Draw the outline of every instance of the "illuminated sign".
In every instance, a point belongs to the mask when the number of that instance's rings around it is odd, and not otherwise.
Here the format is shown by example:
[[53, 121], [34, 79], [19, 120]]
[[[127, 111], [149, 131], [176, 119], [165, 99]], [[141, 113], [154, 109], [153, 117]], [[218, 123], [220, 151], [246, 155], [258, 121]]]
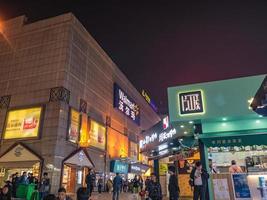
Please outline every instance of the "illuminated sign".
[[83, 113], [82, 114], [81, 123], [80, 138], [80, 139], [79, 143], [80, 147], [89, 147], [90, 141], [89, 135], [88, 133], [88, 129], [89, 125], [88, 122], [88, 118], [87, 114]]
[[118, 160], [113, 160], [112, 162], [111, 160], [110, 166], [110, 170], [111, 172], [116, 173], [127, 174], [128, 172], [128, 167], [129, 167], [128, 163], [122, 162]]
[[164, 118], [163, 118], [162, 122], [163, 120], [163, 128], [164, 130], [168, 128], [169, 128], [169, 117], [167, 116]]
[[136, 164], [131, 164], [129, 170], [130, 173], [140, 174], [145, 173], [146, 173], [146, 172], [149, 168], [149, 166], [148, 165], [144, 165], [139, 163], [134, 163]]
[[71, 108], [70, 111], [70, 120], [68, 136], [68, 140], [74, 143], [77, 143], [79, 138], [79, 131], [80, 117], [80, 113], [77, 111]]
[[15, 110], [9, 111], [7, 115], [6, 125], [4, 131], [4, 139], [12, 139], [27, 138], [38, 137], [40, 124], [40, 120], [42, 111], [42, 107], [35, 107], [37, 108], [32, 108]]
[[114, 84], [114, 107], [121, 111], [123, 113], [137, 124], [140, 125], [140, 109], [138, 105], [119, 87], [115, 82]]
[[172, 129], [167, 132], [165, 131], [159, 134], [159, 142], [163, 142], [171, 138], [175, 135], [176, 135], [177, 132], [175, 128]]
[[197, 91], [186, 92], [184, 93], [179, 93], [179, 99], [180, 115], [195, 114], [200, 114], [204, 113], [204, 107], [203, 102], [202, 91], [201, 90], [197, 90]]
[[142, 94], [141, 92], [142, 95], [145, 99], [155, 112], [158, 112], [158, 109], [154, 101], [153, 101], [145, 90], [142, 90]]
[[154, 133], [150, 136], [144, 136], [146, 137], [142, 140], [140, 140], [139, 144], [140, 148], [142, 148], [146, 145], [154, 142], [158, 138], [158, 134], [156, 133]]
[[105, 150], [106, 140], [105, 134], [106, 132], [106, 128], [95, 121], [91, 120], [90, 121], [90, 128], [89, 132], [90, 142], [90, 146], [95, 146], [93, 147], [99, 148], [103, 150]]

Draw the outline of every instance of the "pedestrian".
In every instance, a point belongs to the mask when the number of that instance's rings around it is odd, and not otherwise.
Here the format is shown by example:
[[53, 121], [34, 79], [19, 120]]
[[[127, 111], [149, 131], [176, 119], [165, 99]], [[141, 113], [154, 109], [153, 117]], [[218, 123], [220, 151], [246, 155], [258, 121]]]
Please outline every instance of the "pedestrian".
[[50, 190], [50, 179], [48, 178], [48, 174], [49, 173], [45, 172], [43, 173], [43, 177], [41, 181], [39, 190], [40, 194], [40, 199], [42, 200], [49, 194]]
[[73, 200], [68, 196], [66, 194], [66, 189], [63, 187], [62, 187], [58, 189], [58, 195], [57, 200]]
[[113, 183], [110, 177], [107, 181], [107, 190], [110, 194], [112, 191], [112, 189]]
[[113, 184], [113, 200], [119, 200], [119, 196], [122, 185], [122, 179], [120, 175], [118, 174], [120, 173], [116, 173], [116, 176], [114, 177]]
[[177, 176], [175, 172], [176, 171], [174, 166], [170, 166], [168, 170], [170, 175], [168, 188], [169, 192], [170, 200], [178, 200], [179, 196], [179, 191], [180, 191], [179, 189], [178, 180]]
[[77, 200], [88, 200], [89, 198], [89, 192], [86, 187], [80, 187], [77, 191]]
[[57, 197], [53, 194], [49, 194], [43, 198], [45, 199], [43, 200], [57, 200]]
[[193, 200], [198, 200], [198, 199], [202, 200], [206, 200], [205, 195], [206, 193], [209, 176], [209, 175], [206, 170], [204, 170], [200, 161], [197, 161], [194, 168], [193, 169], [190, 175], [190, 185], [194, 187], [194, 189]]
[[123, 192], [125, 192], [125, 194], [128, 190], [128, 180], [126, 179], [123, 183]]
[[86, 177], [87, 190], [89, 191], [89, 194], [91, 197], [95, 183], [96, 177], [94, 171], [91, 169]]
[[27, 174], [26, 172], [23, 172], [22, 176], [20, 177], [19, 184], [29, 184]]
[[27, 181], [29, 185], [30, 184], [34, 183], [34, 178], [33, 173], [28, 173]]
[[243, 171], [240, 166], [238, 166], [235, 160], [232, 160], [231, 162], [231, 166], [229, 168], [229, 173], [242, 173]]
[[16, 192], [19, 182], [19, 174], [17, 171], [16, 173], [12, 175], [12, 197], [15, 198], [16, 198]]
[[102, 193], [103, 182], [103, 178], [100, 176], [99, 180], [98, 178], [98, 184], [97, 182], [98, 188], [98, 192], [101, 193]]
[[8, 186], [6, 184], [2, 189], [0, 195], [0, 200], [11, 200], [11, 191], [10, 191]]
[[152, 200], [162, 200], [162, 193], [161, 186], [157, 179], [156, 175], [153, 172], [151, 175], [151, 181], [148, 185], [147, 189], [148, 197]]

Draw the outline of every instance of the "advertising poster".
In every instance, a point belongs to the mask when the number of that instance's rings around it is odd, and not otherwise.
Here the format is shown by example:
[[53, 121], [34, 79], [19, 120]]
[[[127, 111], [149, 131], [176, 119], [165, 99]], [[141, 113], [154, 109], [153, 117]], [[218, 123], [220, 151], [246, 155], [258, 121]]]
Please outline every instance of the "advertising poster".
[[70, 112], [70, 122], [69, 129], [68, 140], [74, 143], [77, 143], [79, 138], [79, 131], [80, 117], [80, 113], [77, 111], [73, 109], [71, 109]]
[[128, 157], [129, 144], [128, 137], [112, 129], [108, 129], [108, 153], [111, 158], [121, 158]]
[[233, 187], [234, 191], [234, 195], [236, 200], [252, 200], [251, 195], [248, 183], [247, 174], [243, 173], [238, 173], [240, 174], [232, 174]]
[[82, 113], [84, 114], [82, 114], [81, 124], [80, 139], [79, 143], [80, 147], [88, 147], [90, 143], [90, 140], [88, 132], [88, 118], [87, 114]]
[[129, 167], [128, 163], [119, 161], [118, 160], [114, 160], [112, 161], [111, 162], [110, 167], [110, 171], [114, 173], [116, 173], [127, 174], [128, 172], [128, 165]]
[[100, 149], [105, 150], [106, 140], [105, 133], [106, 135], [106, 128], [95, 121], [91, 120], [90, 121], [90, 128], [89, 132], [90, 142], [90, 146], [92, 146]]
[[35, 107], [37, 108], [32, 108], [15, 110], [9, 111], [7, 115], [7, 119], [6, 126], [4, 132], [4, 139], [14, 139], [25, 138], [38, 137], [39, 131], [40, 121], [42, 109], [42, 107]]
[[160, 163], [159, 166], [159, 175], [162, 176], [166, 175], [166, 174], [168, 170], [168, 164], [164, 163]]
[[215, 200], [230, 200], [230, 196], [229, 193], [230, 193], [228, 184], [228, 180], [226, 179], [213, 179], [213, 183], [214, 193]]

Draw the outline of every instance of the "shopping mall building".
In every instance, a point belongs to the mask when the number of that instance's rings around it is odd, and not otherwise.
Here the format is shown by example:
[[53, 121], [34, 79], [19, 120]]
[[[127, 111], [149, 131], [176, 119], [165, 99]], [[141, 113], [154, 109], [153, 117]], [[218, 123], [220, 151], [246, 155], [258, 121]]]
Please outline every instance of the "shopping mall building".
[[48, 172], [51, 179], [53, 193], [61, 184], [66, 187], [69, 193], [74, 193], [78, 187], [84, 184], [85, 176], [89, 168], [94, 168], [97, 173], [97, 177], [104, 176], [108, 177], [115, 172], [126, 173], [145, 173], [146, 158], [139, 155], [138, 138], [140, 133], [149, 128], [160, 121], [159, 117], [125, 76], [81, 24], [73, 14], [68, 13], [60, 16], [34, 22], [28, 22], [24, 15], [4, 22], [0, 40], [0, 131], [1, 135], [0, 158], [0, 179], [2, 183], [13, 173], [22, 171], [33, 172], [35, 176], [40, 177], [43, 172]]

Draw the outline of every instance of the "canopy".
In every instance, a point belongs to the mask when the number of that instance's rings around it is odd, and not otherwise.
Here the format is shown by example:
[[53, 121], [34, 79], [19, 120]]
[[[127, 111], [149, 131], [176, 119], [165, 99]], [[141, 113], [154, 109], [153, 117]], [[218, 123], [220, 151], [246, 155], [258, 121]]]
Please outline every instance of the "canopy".
[[64, 164], [70, 164], [80, 166], [92, 168], [94, 167], [94, 165], [86, 150], [87, 149], [81, 148], [78, 149], [71, 154], [66, 158], [65, 157]]

